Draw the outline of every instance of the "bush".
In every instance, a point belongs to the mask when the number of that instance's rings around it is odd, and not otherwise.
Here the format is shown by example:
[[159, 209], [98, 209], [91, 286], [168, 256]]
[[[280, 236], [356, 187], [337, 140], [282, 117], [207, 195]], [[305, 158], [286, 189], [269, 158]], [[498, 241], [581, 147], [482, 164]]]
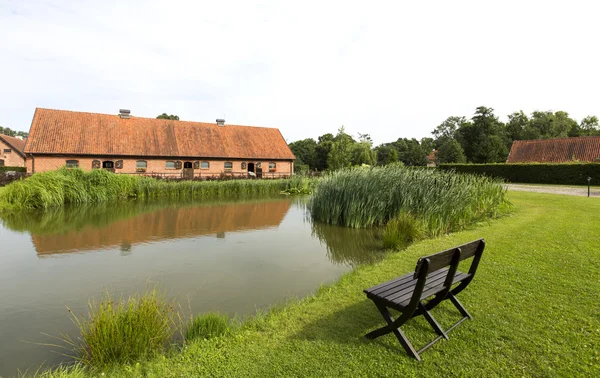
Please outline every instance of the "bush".
[[466, 225], [484, 217], [496, 215], [508, 203], [505, 198], [505, 191], [501, 181], [480, 176], [464, 175], [425, 169], [410, 169], [399, 166], [386, 166], [378, 168], [341, 170], [333, 173], [321, 179], [309, 204], [311, 215], [315, 220], [335, 225], [358, 228], [363, 227], [382, 226], [402, 212], [408, 212], [423, 221], [429, 234], [433, 236], [460, 229]]
[[577, 185], [587, 185], [587, 177], [591, 177], [593, 185], [600, 185], [600, 163], [577, 163], [545, 164], [541, 163], [521, 164], [510, 164], [500, 163], [498, 164], [443, 164], [438, 167], [444, 171], [452, 170], [459, 173], [478, 174], [497, 178], [501, 178], [509, 182], [522, 183], [554, 184]]
[[226, 314], [212, 313], [205, 313], [207, 314], [199, 315], [193, 319], [188, 326], [185, 337], [189, 341], [196, 339], [208, 339], [224, 335], [230, 331], [230, 323], [229, 318]]
[[169, 345], [175, 333], [181, 327], [180, 317], [177, 311], [175, 302], [168, 302], [164, 294], [154, 288], [141, 295], [133, 295], [126, 301], [122, 298], [115, 301], [108, 292], [99, 304], [90, 301], [88, 319], [80, 317], [71, 312], [74, 322], [78, 327], [81, 333], [79, 343], [66, 336], [65, 341], [71, 346], [76, 354], [75, 358], [88, 365], [101, 366], [113, 364], [124, 364], [150, 357], [154, 354], [165, 350]]
[[405, 212], [401, 212], [398, 216], [390, 220], [386, 225], [383, 231], [383, 244], [385, 248], [402, 250], [409, 246], [412, 243], [424, 238], [425, 234], [425, 228], [422, 222], [409, 213]]
[[26, 173], [26, 167], [22, 167], [6, 166], [2, 166], [4, 167], [0, 167], [0, 173], [7, 172], [7, 171], [14, 172]]

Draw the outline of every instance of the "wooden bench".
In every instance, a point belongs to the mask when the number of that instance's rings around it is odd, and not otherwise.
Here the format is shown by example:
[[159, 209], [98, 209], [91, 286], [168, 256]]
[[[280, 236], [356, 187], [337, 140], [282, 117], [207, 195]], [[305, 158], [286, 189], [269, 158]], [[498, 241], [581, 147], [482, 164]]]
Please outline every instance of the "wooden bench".
[[[421, 362], [420, 354], [441, 339], [448, 339], [447, 333], [453, 329], [471, 316], [455, 296], [466, 288], [473, 278], [475, 274], [485, 246], [484, 239], [479, 239], [442, 252], [420, 258], [417, 263], [414, 273], [410, 273], [365, 290], [367, 297], [373, 301], [388, 325], [366, 334], [366, 338], [373, 339], [391, 333], [395, 335], [408, 354]], [[422, 314], [438, 335], [435, 339], [417, 352], [400, 328], [404, 324], [410, 319]], [[431, 310], [445, 299], [449, 299], [463, 316], [460, 320], [445, 331], [440, 326], [431, 314]], [[458, 271], [459, 262], [473, 257], [468, 273], [462, 273]], [[395, 309], [401, 313], [395, 321], [387, 308]]]

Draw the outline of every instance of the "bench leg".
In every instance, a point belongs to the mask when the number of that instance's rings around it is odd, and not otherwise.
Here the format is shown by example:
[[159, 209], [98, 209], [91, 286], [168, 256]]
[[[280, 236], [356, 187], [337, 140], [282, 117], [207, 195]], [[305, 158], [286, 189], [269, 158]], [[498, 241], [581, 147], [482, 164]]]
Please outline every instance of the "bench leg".
[[447, 335], [431, 314], [421, 302], [419, 306], [422, 313], [425, 318], [439, 336], [441, 336], [447, 340], [450, 338]]
[[405, 335], [399, 327], [395, 328], [393, 324], [394, 320], [386, 307], [386, 306], [376, 303], [375, 303], [378, 309], [387, 323], [388, 325], [368, 333], [365, 337], [370, 339], [374, 339], [381, 336], [385, 335], [389, 333], [393, 333], [396, 337], [407, 353], [410, 356], [420, 361], [422, 361], [418, 353], [409, 341]]
[[472, 319], [472, 317], [467, 311], [462, 304], [461, 304], [453, 293], [449, 293], [448, 296], [450, 300], [464, 317], [467, 318]]

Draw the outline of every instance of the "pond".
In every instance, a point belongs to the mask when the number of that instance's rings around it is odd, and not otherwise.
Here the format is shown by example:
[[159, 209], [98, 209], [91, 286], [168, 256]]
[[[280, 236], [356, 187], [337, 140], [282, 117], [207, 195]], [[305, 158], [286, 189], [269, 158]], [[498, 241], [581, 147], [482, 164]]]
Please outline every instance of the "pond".
[[105, 290], [126, 296], [156, 283], [171, 297], [176, 297], [186, 310], [194, 314], [212, 311], [249, 315], [290, 298], [306, 296], [324, 283], [330, 283], [356, 265], [373, 262], [382, 258], [381, 244], [373, 231], [342, 228], [312, 222], [306, 211], [306, 198], [286, 198], [210, 204], [136, 201], [100, 206], [83, 206], [6, 215], [0, 217], [0, 376], [11, 376], [28, 369], [35, 371], [44, 361], [46, 366], [53, 366], [65, 359], [60, 348], [41, 344], [58, 344], [56, 337], [64, 333], [74, 336], [78, 334], [69, 316], [67, 307], [79, 314], [86, 314], [89, 300], [100, 297]]

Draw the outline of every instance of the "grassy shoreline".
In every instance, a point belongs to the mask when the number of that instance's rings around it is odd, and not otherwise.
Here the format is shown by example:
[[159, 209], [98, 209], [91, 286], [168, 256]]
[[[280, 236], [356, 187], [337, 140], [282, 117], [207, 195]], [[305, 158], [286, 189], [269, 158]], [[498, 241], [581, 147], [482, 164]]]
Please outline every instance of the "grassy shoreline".
[[[48, 371], [40, 375], [47, 377], [122, 376], [176, 377], [183, 376], [365, 376], [394, 374], [400, 376], [593, 376], [600, 368], [600, 316], [597, 305], [600, 288], [597, 275], [600, 270], [600, 241], [597, 236], [600, 219], [600, 201], [586, 198], [534, 193], [509, 192], [509, 200], [516, 206], [512, 216], [481, 223], [464, 231], [414, 244], [401, 253], [392, 253], [379, 263], [362, 266], [344, 276], [336, 283], [322, 288], [306, 299], [289, 303], [251, 320], [232, 335], [190, 343], [181, 351], [129, 366], [118, 366], [100, 371], [86, 371], [80, 368]], [[412, 270], [417, 258], [479, 237], [485, 237], [487, 245], [478, 274], [471, 286], [459, 296], [475, 319], [453, 330], [449, 341], [439, 343], [423, 355], [423, 364], [406, 357], [392, 334], [372, 342], [361, 337], [383, 323], [374, 305], [363, 296], [362, 289]], [[434, 337], [422, 318], [407, 323], [405, 331], [418, 348]], [[459, 316], [446, 305], [433, 311], [444, 327]]]

